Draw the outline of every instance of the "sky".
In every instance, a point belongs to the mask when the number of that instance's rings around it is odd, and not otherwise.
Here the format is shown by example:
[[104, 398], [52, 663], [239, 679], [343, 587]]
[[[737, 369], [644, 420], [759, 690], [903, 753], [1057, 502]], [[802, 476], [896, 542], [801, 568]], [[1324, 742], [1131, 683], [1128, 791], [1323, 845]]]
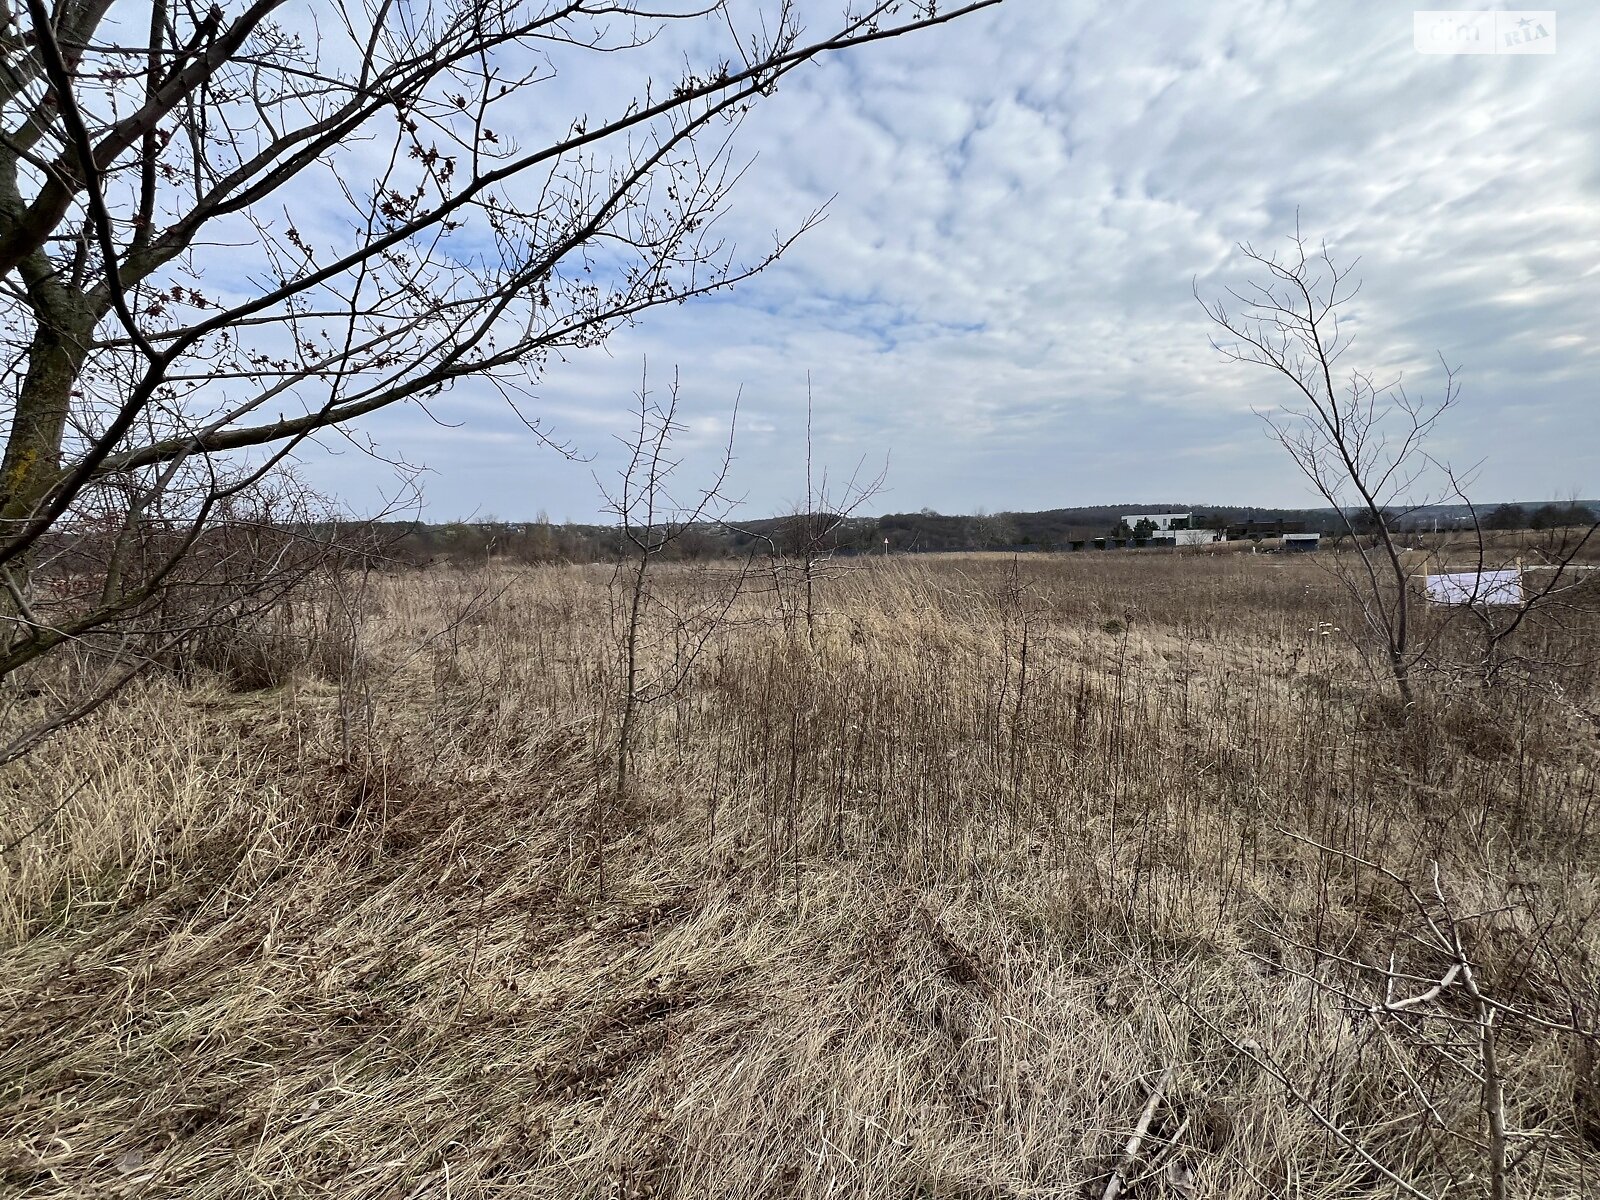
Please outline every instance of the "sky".
[[[598, 347], [554, 364], [524, 408], [582, 456], [572, 462], [544, 447], [490, 390], [462, 385], [437, 405], [388, 411], [363, 427], [385, 455], [423, 465], [424, 519], [597, 520], [618, 467], [633, 391], [679, 382], [683, 416], [681, 490], [708, 477], [739, 401], [730, 489], [750, 517], [791, 509], [804, 499], [808, 379], [816, 474], [887, 476], [862, 511], [1018, 511], [1103, 503], [1299, 506], [1318, 502], [1256, 413], [1291, 400], [1266, 371], [1220, 360], [1199, 302], [1248, 278], [1237, 244], [1277, 249], [1298, 226], [1361, 276], [1351, 360], [1426, 396], [1442, 386], [1440, 359], [1460, 368], [1461, 400], [1435, 434], [1434, 453], [1475, 472], [1474, 500], [1600, 496], [1597, 317], [1600, 301], [1600, 5], [1557, 10], [1554, 55], [1420, 55], [1413, 46], [1413, 7], [1390, 3], [1007, 0], [995, 9], [898, 41], [851, 52], [801, 71], [749, 115], [735, 147], [745, 172], [720, 223], [725, 236], [756, 254], [822, 204], [827, 216], [772, 267], [733, 291], [651, 312]], [[395, 488], [391, 467], [333, 443], [302, 456], [311, 481], [359, 509]], [[604, 110], [608, 83], [589, 74], [547, 84], [549, 112]], [[718, 31], [674, 25], [651, 51], [661, 62], [711, 52]]]

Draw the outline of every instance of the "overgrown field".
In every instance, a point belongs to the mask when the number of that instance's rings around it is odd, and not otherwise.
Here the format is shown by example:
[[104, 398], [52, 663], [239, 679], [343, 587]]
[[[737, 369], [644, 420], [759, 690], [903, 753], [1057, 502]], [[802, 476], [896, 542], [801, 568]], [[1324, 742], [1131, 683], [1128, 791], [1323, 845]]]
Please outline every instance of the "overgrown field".
[[1541, 658], [1568, 664], [1488, 690], [1443, 671], [1405, 715], [1345, 641], [1357, 618], [1314, 559], [1039, 555], [879, 560], [819, 581], [808, 622], [794, 580], [754, 574], [724, 612], [728, 567], [660, 569], [646, 609], [629, 779], [617, 784], [627, 593], [609, 568], [476, 569], [354, 579], [206, 652], [217, 673], [141, 685], [0, 778], [0, 1191], [9, 1196], [868, 1197], [901, 1200], [1103, 1196], [1113, 1170], [1133, 1197], [1600, 1196], [1600, 938], [1596, 616], [1573, 611], [1525, 632]]

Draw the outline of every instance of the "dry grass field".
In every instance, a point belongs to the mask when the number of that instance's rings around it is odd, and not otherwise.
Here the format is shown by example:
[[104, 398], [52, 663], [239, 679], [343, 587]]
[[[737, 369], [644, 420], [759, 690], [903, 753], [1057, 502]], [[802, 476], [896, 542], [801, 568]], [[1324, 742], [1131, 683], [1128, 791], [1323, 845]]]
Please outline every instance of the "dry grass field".
[[[622, 597], [607, 567], [445, 570], [358, 580], [217, 652], [227, 675], [145, 682], [0, 779], [0, 1194], [19, 1197], [868, 1197], [879, 1200], [1147, 1197], [1600, 1197], [1600, 1072], [1590, 1031], [1600, 1017], [1600, 687], [1592, 664], [1600, 618], [1574, 612], [1525, 636], [1569, 668], [1486, 692], [1441, 674], [1406, 720], [1343, 636], [1357, 618], [1314, 558], [1126, 555], [905, 558], [855, 565], [820, 586], [816, 622], [784, 622], [770, 588], [750, 588], [706, 641], [680, 686], [640, 711], [629, 786], [615, 787]], [[662, 568], [644, 650], [648, 670], [681, 659], [666, 612], [691, 608], [720, 582], [690, 568]], [[1453, 972], [1439, 930], [1471, 965]]]

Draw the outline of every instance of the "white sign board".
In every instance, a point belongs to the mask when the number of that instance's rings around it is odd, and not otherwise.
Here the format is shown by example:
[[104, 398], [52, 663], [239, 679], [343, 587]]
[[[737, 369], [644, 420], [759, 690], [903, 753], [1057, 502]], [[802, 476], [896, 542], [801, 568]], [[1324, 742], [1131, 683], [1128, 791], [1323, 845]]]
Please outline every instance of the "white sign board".
[[1524, 600], [1521, 571], [1507, 570], [1462, 572], [1426, 576], [1426, 588], [1429, 599], [1435, 603], [1455, 605], [1521, 605]]

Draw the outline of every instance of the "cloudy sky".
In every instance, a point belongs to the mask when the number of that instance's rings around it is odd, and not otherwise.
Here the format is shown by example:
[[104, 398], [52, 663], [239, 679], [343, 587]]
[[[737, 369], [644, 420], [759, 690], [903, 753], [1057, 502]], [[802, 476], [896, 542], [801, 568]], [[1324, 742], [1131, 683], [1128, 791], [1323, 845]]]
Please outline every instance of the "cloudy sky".
[[[705, 462], [742, 388], [733, 484], [753, 516], [785, 508], [801, 498], [807, 375], [811, 378], [817, 460], [838, 475], [889, 459], [887, 489], [868, 510], [1028, 510], [1088, 503], [1309, 504], [1311, 495], [1251, 411], [1287, 399], [1265, 372], [1219, 362], [1192, 286], [1206, 296], [1243, 277], [1234, 244], [1277, 245], [1296, 223], [1344, 260], [1361, 259], [1355, 361], [1425, 392], [1438, 387], [1437, 354], [1462, 368], [1463, 395], [1436, 448], [1457, 464], [1482, 463], [1474, 496], [1484, 500], [1600, 494], [1597, 316], [1600, 306], [1600, 7], [1559, 9], [1555, 55], [1422, 56], [1413, 50], [1413, 6], [1385, 3], [1008, 0], [996, 10], [804, 70], [751, 116], [739, 136], [747, 170], [724, 222], [727, 235], [756, 252], [832, 196], [825, 220], [767, 272], [731, 293], [648, 314], [634, 327], [554, 368], [538, 389], [537, 416], [592, 460], [571, 464], [545, 448], [492, 396], [461, 389], [436, 411], [456, 424], [445, 428], [410, 408], [368, 426], [385, 451], [425, 465], [426, 517], [594, 519], [618, 459], [615, 441], [646, 360], [655, 387], [678, 372], [687, 419], [685, 481]], [[308, 461], [314, 479], [360, 505], [391, 481], [384, 465], [350, 454]], [[608, 108], [602, 82], [565, 77], [545, 95], [551, 105]], [[673, 28], [658, 55], [703, 53], [716, 31]]]

